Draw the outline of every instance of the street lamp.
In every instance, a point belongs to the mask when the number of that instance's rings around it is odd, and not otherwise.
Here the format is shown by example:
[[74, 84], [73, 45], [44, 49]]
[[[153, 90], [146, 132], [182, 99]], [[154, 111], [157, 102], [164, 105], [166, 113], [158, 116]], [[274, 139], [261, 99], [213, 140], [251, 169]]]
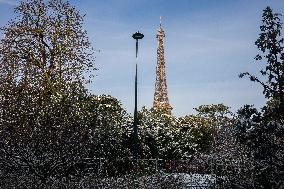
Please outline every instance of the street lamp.
[[134, 117], [133, 129], [134, 131], [133, 135], [134, 139], [133, 150], [133, 154], [135, 159], [138, 159], [138, 125], [137, 127], [138, 123], [137, 104], [137, 72], [138, 54], [138, 40], [143, 38], [144, 36], [143, 34], [138, 31], [131, 36], [136, 40], [136, 61], [135, 78], [135, 100]]

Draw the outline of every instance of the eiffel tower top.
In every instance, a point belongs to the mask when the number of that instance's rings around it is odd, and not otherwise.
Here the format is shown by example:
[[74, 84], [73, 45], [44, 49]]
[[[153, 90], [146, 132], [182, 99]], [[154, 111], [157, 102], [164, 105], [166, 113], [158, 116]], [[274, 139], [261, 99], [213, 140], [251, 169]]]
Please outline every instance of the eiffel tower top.
[[156, 35], [158, 43], [157, 52], [157, 57], [156, 74], [156, 78], [155, 89], [153, 105], [153, 109], [159, 109], [164, 111], [169, 114], [171, 114], [172, 107], [169, 103], [166, 78], [165, 62], [164, 53], [164, 39], [165, 35], [164, 31], [162, 27], [162, 19], [160, 16], [160, 26], [158, 30]]
[[162, 27], [162, 18], [160, 15], [160, 23], [159, 28], [157, 32], [157, 38], [160, 37], [165, 37], [165, 35], [164, 31]]

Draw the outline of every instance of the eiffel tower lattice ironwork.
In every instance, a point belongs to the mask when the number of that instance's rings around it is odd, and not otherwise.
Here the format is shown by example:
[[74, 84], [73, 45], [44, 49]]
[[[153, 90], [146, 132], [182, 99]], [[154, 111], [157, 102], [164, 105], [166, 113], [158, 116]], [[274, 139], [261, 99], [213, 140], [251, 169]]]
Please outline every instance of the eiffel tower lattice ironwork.
[[156, 37], [158, 42], [157, 55], [156, 77], [155, 89], [153, 105], [153, 109], [161, 109], [165, 110], [168, 114], [171, 114], [172, 107], [169, 103], [166, 78], [165, 62], [164, 53], [164, 40], [165, 34], [163, 28], [162, 29], [161, 16], [160, 19], [160, 24]]

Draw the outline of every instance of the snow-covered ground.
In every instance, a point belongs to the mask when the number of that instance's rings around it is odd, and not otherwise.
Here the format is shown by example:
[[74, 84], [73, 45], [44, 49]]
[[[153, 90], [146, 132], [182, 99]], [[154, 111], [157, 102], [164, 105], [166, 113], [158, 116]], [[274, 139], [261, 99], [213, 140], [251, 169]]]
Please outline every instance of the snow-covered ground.
[[216, 183], [216, 179], [215, 175], [203, 174], [182, 174], [184, 173], [177, 174], [177, 173], [173, 175], [176, 177], [181, 177], [182, 179], [184, 184], [184, 188], [199, 189], [206, 189], [210, 187], [210, 186], [214, 186]]
[[203, 174], [196, 174], [176, 173], [160, 173], [149, 176], [135, 177], [130, 176], [130, 175], [123, 178], [107, 178], [99, 182], [100, 188], [111, 188], [115, 189], [122, 188], [134, 188], [138, 189], [142, 188], [157, 189], [165, 189], [163, 188], [172, 189], [188, 189], [186, 188], [195, 189], [206, 189], [214, 187], [216, 183], [216, 179], [215, 175]]

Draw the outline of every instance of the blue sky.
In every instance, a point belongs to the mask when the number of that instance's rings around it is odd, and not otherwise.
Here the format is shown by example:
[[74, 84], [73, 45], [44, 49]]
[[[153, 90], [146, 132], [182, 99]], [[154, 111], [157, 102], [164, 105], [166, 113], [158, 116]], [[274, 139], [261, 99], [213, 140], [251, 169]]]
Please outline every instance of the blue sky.
[[[82, 14], [86, 14], [85, 26], [94, 48], [101, 51], [96, 53], [96, 63], [98, 70], [93, 82], [88, 88], [95, 94], [109, 94], [119, 99], [128, 112], [133, 112], [134, 100], [135, 42], [130, 36], [138, 30], [146, 36], [140, 42], [139, 66], [138, 71], [139, 76], [138, 99], [139, 109], [143, 106], [150, 108], [152, 104], [154, 91], [157, 43], [155, 36], [159, 23], [159, 17], [163, 16], [163, 26], [166, 34], [165, 43], [165, 53], [168, 88], [170, 103], [173, 107], [173, 114], [179, 116], [194, 113], [193, 108], [203, 104], [212, 104], [223, 103], [231, 107], [233, 112], [245, 104], [253, 104], [257, 107], [263, 106], [265, 102], [262, 92], [262, 88], [257, 84], [245, 79], [238, 79], [238, 73], [246, 71], [257, 74], [261, 65], [254, 63], [254, 57], [258, 52], [254, 43], [257, 38], [261, 21], [262, 10], [267, 6], [271, 6], [274, 11], [284, 14], [284, 0], [278, 0], [185, 0], [91, 0], [69, 0], [74, 5], [80, 10]], [[0, 25], [2, 26], [13, 17], [13, 7], [19, 2], [15, 0], [0, 0]]]

